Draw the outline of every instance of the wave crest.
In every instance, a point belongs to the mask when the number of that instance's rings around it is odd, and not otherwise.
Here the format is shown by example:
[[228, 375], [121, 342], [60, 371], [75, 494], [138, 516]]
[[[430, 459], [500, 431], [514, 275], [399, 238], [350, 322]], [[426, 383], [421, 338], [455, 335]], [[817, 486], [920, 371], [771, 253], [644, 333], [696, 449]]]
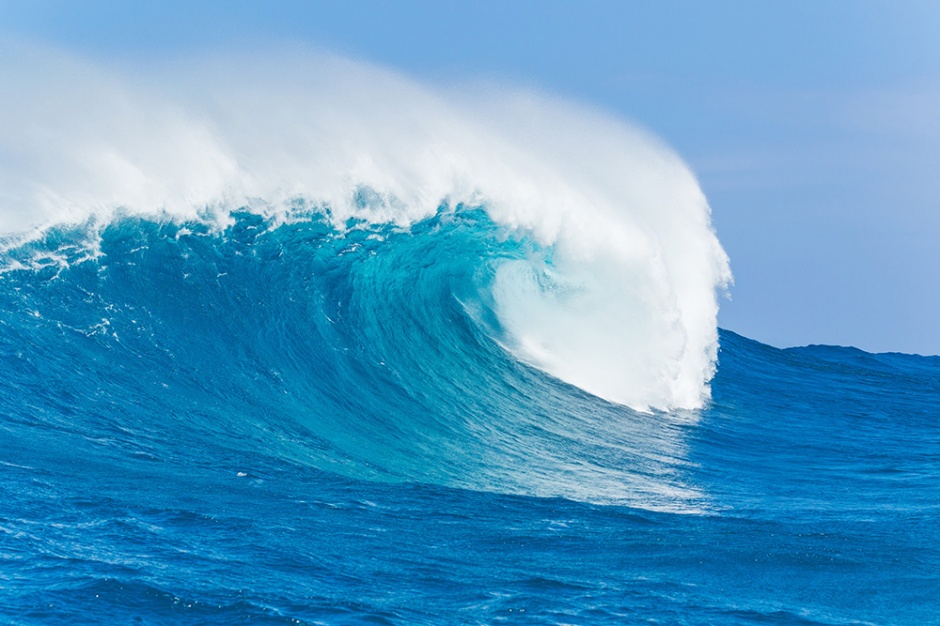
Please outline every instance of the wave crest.
[[239, 206], [287, 221], [301, 196], [342, 228], [350, 220], [407, 227], [433, 216], [442, 204], [484, 207], [490, 219], [517, 238], [533, 241], [539, 252], [501, 265], [493, 277], [494, 313], [504, 331], [504, 345], [520, 359], [603, 398], [639, 409], [697, 408], [707, 399], [717, 351], [717, 291], [730, 280], [727, 258], [711, 227], [708, 205], [692, 174], [676, 155], [645, 133], [597, 112], [539, 95], [476, 85], [444, 90], [429, 88], [382, 69], [333, 57], [290, 51], [259, 58], [200, 60], [125, 73], [37, 50], [11, 49], [1, 74], [13, 95], [0, 103], [0, 187], [0, 219], [6, 232], [98, 216], [105, 223], [114, 212], [191, 219], [209, 209], [223, 218]]

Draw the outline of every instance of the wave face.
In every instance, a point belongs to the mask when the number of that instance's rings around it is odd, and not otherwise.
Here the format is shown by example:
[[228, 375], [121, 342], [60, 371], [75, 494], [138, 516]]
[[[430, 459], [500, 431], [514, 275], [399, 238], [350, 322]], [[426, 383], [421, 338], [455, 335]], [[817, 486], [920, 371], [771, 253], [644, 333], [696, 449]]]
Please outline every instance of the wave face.
[[0, 620], [12, 623], [377, 623], [381, 624], [530, 623], [929, 623], [940, 611], [939, 358], [868, 354], [848, 348], [775, 349], [723, 331], [719, 355], [716, 292], [731, 279], [701, 191], [681, 161], [652, 138], [600, 115], [538, 96], [491, 91], [437, 93], [386, 72], [334, 59], [309, 66], [248, 61], [237, 76], [210, 63], [131, 79], [74, 61], [19, 50], [0, 69], [13, 97], [0, 101], [0, 361]]
[[[484, 490], [637, 504], [649, 508], [695, 506], [699, 495], [681, 485], [682, 445], [666, 432], [670, 418], [626, 410], [560, 384], [514, 357], [519, 309], [557, 304], [560, 278], [552, 270], [552, 250], [497, 226], [482, 208], [441, 207], [437, 215], [406, 228], [351, 222], [340, 232], [319, 212], [286, 224], [246, 212], [230, 214], [230, 226], [215, 232], [211, 222], [162, 223], [127, 216], [103, 226], [61, 227], [6, 252], [5, 311], [16, 312], [9, 350], [25, 363], [66, 373], [80, 363], [97, 363], [93, 371], [64, 382], [91, 404], [100, 393], [119, 402], [151, 428], [152, 414], [171, 415], [188, 406], [200, 413], [201, 424], [253, 439], [271, 431], [285, 433], [271, 444], [322, 469], [374, 480], [419, 481]], [[36, 346], [46, 357], [39, 361], [16, 346]]]

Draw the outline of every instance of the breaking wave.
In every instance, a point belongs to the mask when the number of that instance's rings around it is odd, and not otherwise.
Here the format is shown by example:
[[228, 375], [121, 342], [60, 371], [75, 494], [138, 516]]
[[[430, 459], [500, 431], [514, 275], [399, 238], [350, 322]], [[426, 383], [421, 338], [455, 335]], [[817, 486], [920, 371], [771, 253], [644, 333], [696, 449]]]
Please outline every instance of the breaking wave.
[[[295, 50], [235, 63], [204, 60], [122, 73], [43, 51], [9, 47], [2, 77], [13, 95], [0, 103], [0, 224], [9, 234], [92, 219], [100, 226], [127, 215], [177, 223], [214, 218], [216, 231], [232, 224], [232, 211], [252, 212], [278, 224], [296, 219], [298, 203], [325, 219], [337, 233], [356, 223], [407, 230], [458, 207], [478, 207], [499, 237], [517, 242], [521, 253], [491, 258], [479, 242], [454, 252], [489, 273], [485, 295], [499, 344], [521, 361], [602, 398], [643, 411], [700, 408], [707, 399], [717, 351], [717, 293], [730, 279], [727, 259], [711, 227], [708, 205], [693, 175], [675, 154], [644, 132], [594, 111], [535, 94], [476, 85], [434, 90], [377, 67]], [[397, 260], [407, 266], [428, 261], [427, 257]]]

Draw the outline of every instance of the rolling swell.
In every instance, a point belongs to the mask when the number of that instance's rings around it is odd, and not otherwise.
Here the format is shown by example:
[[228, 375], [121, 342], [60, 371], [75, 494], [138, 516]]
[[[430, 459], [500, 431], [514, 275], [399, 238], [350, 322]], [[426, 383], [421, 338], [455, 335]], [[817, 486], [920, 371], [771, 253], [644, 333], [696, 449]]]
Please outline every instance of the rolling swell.
[[495, 224], [481, 208], [442, 206], [436, 215], [406, 228], [352, 220], [338, 230], [325, 214], [312, 209], [288, 223], [245, 211], [232, 213], [223, 229], [213, 221], [156, 221], [128, 216], [104, 224], [49, 228], [41, 238], [13, 245], [4, 253], [3, 307], [17, 314], [3, 321], [4, 364], [25, 388], [45, 380], [51, 393], [37, 394], [31, 419], [84, 438], [117, 440], [145, 457], [153, 449], [200, 457], [217, 448], [281, 457], [352, 477], [384, 481], [415, 481], [482, 490], [620, 503], [655, 509], [698, 511], [705, 503], [700, 493], [685, 485], [683, 427], [695, 419], [691, 412], [649, 413], [603, 402], [520, 361], [508, 347], [514, 339], [501, 320], [495, 286], [501, 268], [510, 262], [538, 269], [551, 264], [552, 250]]

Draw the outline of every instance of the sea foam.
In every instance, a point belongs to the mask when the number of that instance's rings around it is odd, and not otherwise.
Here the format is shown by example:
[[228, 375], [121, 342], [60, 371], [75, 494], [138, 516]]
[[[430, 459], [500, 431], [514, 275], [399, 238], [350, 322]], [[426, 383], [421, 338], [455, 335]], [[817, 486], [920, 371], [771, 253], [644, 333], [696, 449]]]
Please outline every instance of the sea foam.
[[0, 230], [9, 233], [91, 219], [106, 223], [116, 212], [187, 220], [211, 215], [224, 220], [229, 211], [243, 207], [287, 218], [300, 197], [341, 226], [351, 219], [408, 227], [447, 206], [482, 205], [508, 236], [530, 238], [549, 252], [500, 264], [492, 286], [495, 312], [506, 332], [499, 340], [515, 357], [602, 398], [638, 409], [699, 408], [707, 399], [716, 361], [718, 294], [730, 280], [728, 260], [711, 226], [709, 206], [693, 174], [678, 156], [651, 135], [601, 112], [540, 94], [475, 83], [432, 88], [383, 68], [295, 48], [252, 57], [233, 55], [117, 67], [32, 48], [7, 46], [0, 78], [6, 87], [0, 108]]

